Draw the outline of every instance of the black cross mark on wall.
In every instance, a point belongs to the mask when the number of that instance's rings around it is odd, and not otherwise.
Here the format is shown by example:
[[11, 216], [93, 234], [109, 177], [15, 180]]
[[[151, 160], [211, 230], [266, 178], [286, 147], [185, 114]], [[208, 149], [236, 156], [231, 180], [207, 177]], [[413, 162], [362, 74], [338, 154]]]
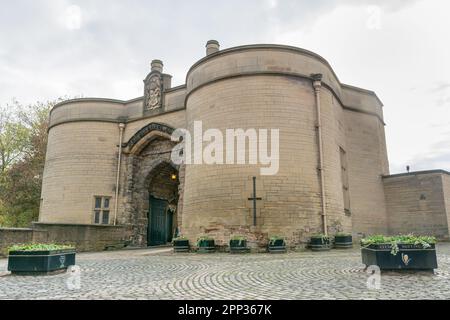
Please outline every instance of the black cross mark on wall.
[[257, 224], [257, 202], [258, 200], [262, 200], [262, 198], [258, 197], [257, 198], [256, 185], [256, 177], [253, 177], [253, 196], [250, 198], [248, 198], [249, 201], [253, 201], [253, 225], [256, 226]]

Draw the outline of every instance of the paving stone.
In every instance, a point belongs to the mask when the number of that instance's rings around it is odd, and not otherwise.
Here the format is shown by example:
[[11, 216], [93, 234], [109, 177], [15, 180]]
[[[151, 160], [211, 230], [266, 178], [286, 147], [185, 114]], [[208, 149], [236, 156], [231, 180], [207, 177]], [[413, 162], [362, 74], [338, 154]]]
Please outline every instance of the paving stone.
[[[6, 275], [0, 278], [0, 299], [30, 299], [45, 300], [49, 299], [82, 300], [118, 299], [122, 300], [137, 299], [161, 299], [165, 300], [180, 299], [240, 299], [245, 300], [288, 299], [369, 299], [450, 299], [450, 243], [438, 245], [438, 258], [439, 268], [433, 273], [382, 273], [380, 290], [368, 290], [366, 283], [369, 275], [364, 271], [359, 250], [325, 252], [320, 254], [305, 252], [279, 255], [259, 254], [237, 255], [221, 254], [204, 255], [190, 254], [176, 255], [170, 252], [155, 251], [154, 254], [142, 254], [142, 251], [122, 251], [103, 253], [77, 254], [77, 263], [81, 268], [81, 288], [77, 290], [70, 290], [67, 285], [68, 275], [63, 274], [41, 277]], [[0, 273], [6, 272], [7, 260], [0, 261]]]

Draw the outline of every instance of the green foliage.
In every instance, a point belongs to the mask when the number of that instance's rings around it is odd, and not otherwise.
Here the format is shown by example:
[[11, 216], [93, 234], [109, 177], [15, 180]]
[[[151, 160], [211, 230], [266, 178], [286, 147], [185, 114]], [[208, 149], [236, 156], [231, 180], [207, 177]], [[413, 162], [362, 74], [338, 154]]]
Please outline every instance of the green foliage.
[[336, 233], [335, 236], [336, 237], [346, 237], [351, 236], [353, 235], [349, 233], [345, 233], [341, 232], [340, 233]]
[[179, 236], [175, 238], [171, 241], [173, 242], [176, 241], [189, 240], [185, 237], [183, 236]]
[[200, 246], [200, 243], [206, 241], [213, 241], [214, 239], [212, 237], [205, 235], [201, 236], [197, 239], [197, 245]]
[[5, 107], [0, 106], [0, 227], [27, 227], [38, 218], [40, 202], [42, 180], [47, 142], [48, 120], [48, 114], [52, 107], [63, 99], [43, 103], [38, 102], [32, 105], [25, 106], [15, 101]]
[[15, 251], [51, 251], [58, 250], [75, 249], [75, 247], [73, 246], [68, 245], [48, 244], [24, 244], [22, 245], [15, 245], [8, 248], [9, 253], [10, 252]]
[[281, 240], [284, 244], [284, 237], [278, 236], [279, 235], [274, 235], [269, 238], [269, 245], [274, 246], [276, 242]]
[[395, 256], [399, 251], [398, 244], [405, 244], [418, 245], [425, 249], [430, 247], [432, 244], [436, 244], [437, 242], [436, 238], [431, 236], [416, 236], [411, 234], [409, 235], [388, 236], [380, 235], [376, 235], [365, 238], [361, 240], [362, 247], [368, 247], [368, 246], [377, 244], [378, 245], [382, 244], [391, 245], [391, 254]]
[[236, 236], [232, 236], [230, 239], [230, 241], [238, 241], [238, 245], [241, 246], [247, 239], [246, 237], [237, 235]]
[[329, 236], [328, 236], [324, 234], [314, 234], [316, 235], [312, 235], [311, 238], [312, 239], [321, 239], [323, 241], [329, 241]]

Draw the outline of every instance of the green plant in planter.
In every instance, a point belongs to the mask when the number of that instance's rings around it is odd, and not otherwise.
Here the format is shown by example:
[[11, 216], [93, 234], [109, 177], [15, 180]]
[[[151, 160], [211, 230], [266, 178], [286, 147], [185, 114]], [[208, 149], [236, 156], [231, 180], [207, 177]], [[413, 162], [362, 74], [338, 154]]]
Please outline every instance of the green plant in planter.
[[70, 245], [47, 244], [21, 244], [19, 245], [14, 245], [8, 248], [9, 253], [10, 252], [17, 251], [49, 251], [62, 250], [66, 250], [75, 249], [75, 247]]
[[311, 236], [311, 239], [321, 239], [323, 243], [328, 242], [329, 242], [330, 239], [329, 236], [328, 236], [324, 234], [316, 234]]
[[338, 232], [340, 233], [336, 233], [335, 236], [336, 237], [348, 237], [353, 235], [350, 233]]
[[180, 241], [185, 241], [189, 239], [183, 236], [179, 236], [175, 238], [171, 241], [173, 242]]
[[243, 242], [247, 241], [247, 238], [243, 236], [234, 236], [230, 238], [230, 241], [238, 241], [238, 245], [240, 246], [244, 243]]
[[269, 245], [272, 246], [276, 245], [277, 242], [282, 241], [284, 245], [285, 242], [284, 237], [278, 236], [276, 235], [269, 238]]
[[31, 274], [35, 275], [42, 274], [49, 274], [50, 272], [63, 270], [74, 264], [75, 266], [75, 255], [76, 257], [75, 247], [70, 245], [48, 244], [23, 244], [19, 245], [15, 245], [8, 248], [8, 270], [15, 274]]
[[409, 235], [387, 236], [380, 235], [376, 235], [365, 238], [361, 240], [361, 245], [364, 247], [368, 247], [371, 245], [379, 245], [386, 244], [391, 246], [391, 254], [395, 256], [398, 254], [399, 250], [398, 244], [404, 244], [419, 245], [425, 249], [432, 247], [430, 246], [437, 243], [436, 238], [431, 236], [416, 236], [411, 234]]
[[210, 241], [214, 241], [214, 239], [212, 237], [208, 236], [200, 236], [197, 240], [197, 244], [199, 247], [201, 243], [204, 242]]

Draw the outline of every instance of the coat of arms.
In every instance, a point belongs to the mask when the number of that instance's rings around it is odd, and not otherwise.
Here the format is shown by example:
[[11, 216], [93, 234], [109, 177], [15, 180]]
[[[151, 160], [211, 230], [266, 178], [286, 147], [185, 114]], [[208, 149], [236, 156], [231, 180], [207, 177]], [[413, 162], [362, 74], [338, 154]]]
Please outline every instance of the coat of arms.
[[162, 85], [161, 76], [158, 74], [154, 74], [146, 81], [145, 86], [145, 95], [144, 106], [146, 111], [151, 111], [156, 109], [161, 108], [162, 105], [161, 101], [162, 93]]

